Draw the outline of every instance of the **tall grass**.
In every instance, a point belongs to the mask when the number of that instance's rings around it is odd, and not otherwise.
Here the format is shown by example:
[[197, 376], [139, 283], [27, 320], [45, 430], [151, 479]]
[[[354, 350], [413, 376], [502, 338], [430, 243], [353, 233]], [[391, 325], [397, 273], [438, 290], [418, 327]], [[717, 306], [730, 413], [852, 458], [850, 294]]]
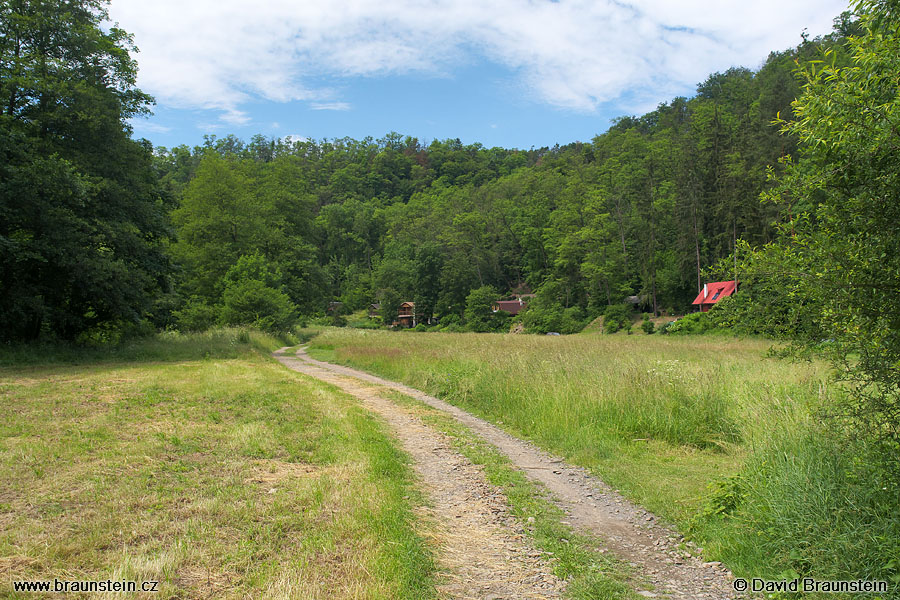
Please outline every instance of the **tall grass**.
[[893, 577], [900, 562], [896, 549], [900, 547], [898, 484], [876, 484], [880, 471], [869, 463], [864, 441], [849, 442], [834, 423], [822, 423], [823, 408], [836, 401], [841, 393], [822, 364], [789, 362], [766, 357], [771, 341], [717, 338], [589, 335], [560, 337], [459, 334], [417, 334], [329, 330], [313, 341], [313, 350], [325, 358], [357, 366], [429, 391], [591, 469], [632, 498], [664, 516], [703, 543], [710, 559], [723, 559], [745, 576], [775, 576], [783, 573], [827, 577]]
[[298, 332], [275, 335], [257, 330], [244, 328], [214, 328], [205, 332], [193, 333], [182, 333], [175, 331], [162, 332], [148, 337], [130, 339], [120, 343], [89, 347], [79, 346], [68, 343], [0, 344], [0, 366], [48, 364], [56, 363], [79, 364], [103, 361], [173, 361], [203, 358], [238, 358], [252, 348], [267, 353], [280, 347], [308, 340], [313, 334], [304, 330]]

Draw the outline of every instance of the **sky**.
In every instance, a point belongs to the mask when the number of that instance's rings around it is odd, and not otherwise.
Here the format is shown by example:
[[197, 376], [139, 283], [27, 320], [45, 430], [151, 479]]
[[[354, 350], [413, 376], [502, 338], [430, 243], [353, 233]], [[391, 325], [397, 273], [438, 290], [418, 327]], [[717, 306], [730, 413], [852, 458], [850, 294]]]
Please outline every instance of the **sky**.
[[139, 68], [138, 87], [156, 98], [153, 117], [133, 119], [134, 138], [146, 138], [158, 146], [200, 145], [206, 135], [305, 139], [381, 137], [392, 131], [427, 141], [457, 137], [466, 143], [524, 149], [591, 140], [619, 116], [644, 114], [676, 96], [693, 96], [697, 85], [711, 74], [737, 65], [757, 69], [771, 52], [797, 46], [805, 29], [811, 37], [829, 33], [833, 19], [848, 7], [843, 0], [400, 0], [111, 0], [109, 19], [134, 36]]

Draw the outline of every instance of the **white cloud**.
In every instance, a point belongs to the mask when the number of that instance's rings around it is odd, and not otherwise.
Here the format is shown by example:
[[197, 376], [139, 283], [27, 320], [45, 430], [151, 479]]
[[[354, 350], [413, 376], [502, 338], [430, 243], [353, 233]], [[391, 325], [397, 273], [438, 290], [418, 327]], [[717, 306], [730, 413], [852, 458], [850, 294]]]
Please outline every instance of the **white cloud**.
[[312, 102], [309, 107], [313, 110], [347, 111], [351, 109], [351, 105], [346, 102]]
[[170, 127], [147, 121], [142, 118], [134, 118], [129, 121], [131, 125], [136, 131], [154, 133], [167, 133], [173, 130]]
[[603, 103], [628, 98], [665, 98], [703, 79], [708, 73], [735, 65], [757, 66], [771, 50], [795, 46], [804, 27], [815, 35], [829, 31], [831, 19], [846, 8], [846, 0], [760, 0], [751, 3], [744, 0], [633, 0], [628, 4], [614, 0], [429, 0], [271, 0], [251, 3], [246, 0], [113, 0], [110, 12], [125, 30], [134, 33], [139, 48], [140, 86], [168, 107], [217, 109], [225, 123], [242, 124], [250, 119], [241, 107], [252, 101], [308, 101], [314, 109], [345, 110], [349, 107], [334, 90], [315, 85], [322, 78], [419, 74], [451, 77], [455, 66], [485, 60], [510, 68], [533, 99], [558, 107], [590, 112]]

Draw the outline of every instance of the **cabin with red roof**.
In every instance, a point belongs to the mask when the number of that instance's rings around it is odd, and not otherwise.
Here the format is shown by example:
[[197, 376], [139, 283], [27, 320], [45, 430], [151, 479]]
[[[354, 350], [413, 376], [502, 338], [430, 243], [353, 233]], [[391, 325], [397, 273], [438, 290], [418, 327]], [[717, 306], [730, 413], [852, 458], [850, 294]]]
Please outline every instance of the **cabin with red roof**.
[[525, 302], [520, 297], [515, 300], [501, 300], [495, 301], [492, 305], [493, 312], [504, 311], [512, 315], [516, 315], [527, 307], [527, 303]]
[[691, 304], [698, 307], [701, 312], [706, 312], [721, 299], [732, 295], [736, 290], [739, 282], [735, 280], [730, 281], [715, 282], [704, 284], [703, 289]]

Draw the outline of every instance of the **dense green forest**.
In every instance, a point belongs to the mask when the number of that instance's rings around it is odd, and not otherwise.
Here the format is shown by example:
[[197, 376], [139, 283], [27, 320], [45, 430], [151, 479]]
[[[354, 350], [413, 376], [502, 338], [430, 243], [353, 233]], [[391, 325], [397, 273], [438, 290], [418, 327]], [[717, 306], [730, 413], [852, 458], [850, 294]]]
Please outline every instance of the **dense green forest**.
[[383, 299], [414, 300], [420, 323], [437, 316], [445, 324], [464, 320], [467, 297], [487, 285], [498, 298], [524, 285], [537, 293], [531, 316], [533, 329], [575, 331], [610, 305], [636, 295], [645, 312], [683, 314], [705, 279], [704, 271], [732, 254], [738, 239], [755, 246], [772, 241], [786, 216], [780, 204], [762, 204], [758, 196], [771, 185], [768, 171], [797, 150], [797, 136], [780, 134], [776, 118], [789, 119], [800, 88], [797, 66], [822, 58], [829, 47], [840, 50], [855, 24], [844, 14], [831, 35], [770, 56], [758, 71], [736, 68], [709, 76], [692, 99], [677, 98], [640, 117], [623, 117], [589, 143], [525, 150], [490, 148], [449, 139], [427, 143], [391, 132], [382, 139], [302, 141], [208, 137], [203, 147], [156, 148], [153, 161], [164, 193], [174, 207], [172, 221], [176, 231], [171, 254], [178, 269], [173, 278], [178, 295], [172, 316], [159, 313], [157, 325], [201, 328], [217, 320], [234, 323], [247, 310], [229, 310], [249, 294], [248, 281], [264, 282], [270, 314], [321, 314], [336, 300], [349, 312]]
[[801, 84], [797, 69], [821, 59], [829, 48], [842, 65], [847, 61], [846, 39], [859, 24], [847, 13], [835, 20], [835, 33], [771, 55], [758, 71], [736, 67], [700, 83], [695, 98], [677, 98], [640, 117], [623, 117], [590, 142], [530, 150], [490, 148], [449, 139], [424, 142], [392, 132], [381, 139], [304, 141], [208, 137], [201, 147], [158, 148], [131, 138], [126, 119], [149, 112], [152, 100], [136, 89], [131, 38], [118, 28], [103, 32], [104, 2], [93, 0], [74, 4], [7, 2], [3, 4], [0, 70], [2, 181], [0, 328], [5, 339], [109, 339], [128, 332], [159, 328], [201, 329], [214, 324], [253, 324], [269, 329], [288, 329], [299, 317], [324, 314], [333, 301], [346, 313], [383, 300], [387, 312], [401, 300], [415, 300], [418, 322], [464, 323], [468, 297], [499, 298], [526, 286], [538, 294], [524, 320], [532, 331], [577, 331], [607, 307], [637, 296], [644, 312], [678, 314], [686, 311], [710, 268], [732, 254], [740, 241], [753, 248], [776, 239], [778, 224], [791, 219], [791, 208], [758, 200], [797, 148], [797, 134], [782, 134], [776, 119], [790, 119]]

